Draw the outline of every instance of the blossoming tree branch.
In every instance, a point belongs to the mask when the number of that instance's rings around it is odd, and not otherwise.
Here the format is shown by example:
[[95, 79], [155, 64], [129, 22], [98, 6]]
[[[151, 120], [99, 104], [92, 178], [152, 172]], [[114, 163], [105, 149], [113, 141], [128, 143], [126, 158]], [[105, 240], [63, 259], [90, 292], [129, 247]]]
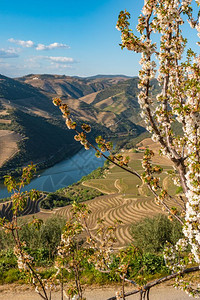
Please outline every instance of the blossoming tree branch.
[[[178, 178], [176, 178], [176, 183], [182, 186], [187, 201], [186, 206], [186, 212], [183, 229], [186, 239], [189, 243], [196, 262], [200, 264], [200, 171], [200, 142], [199, 138], [200, 134], [200, 57], [195, 54], [190, 48], [187, 52], [187, 57], [185, 62], [181, 61], [188, 41], [183, 37], [181, 27], [184, 23], [182, 15], [187, 15], [190, 26], [200, 32], [200, 28], [199, 19], [195, 20], [193, 16], [192, 1], [179, 1], [175, 0], [171, 1], [166, 0], [162, 1], [146, 1], [139, 19], [137, 29], [141, 35], [137, 38], [129, 28], [129, 13], [125, 11], [120, 13], [117, 28], [122, 32], [122, 42], [121, 47], [141, 53], [142, 57], [140, 62], [143, 67], [139, 73], [141, 91], [138, 97], [142, 112], [142, 116], [147, 126], [148, 131], [152, 132], [152, 139], [159, 142], [161, 146], [161, 155], [166, 155], [172, 162], [178, 174]], [[157, 79], [163, 91], [156, 98], [156, 103], [152, 101], [151, 88], [151, 80], [155, 77], [156, 69], [155, 56], [159, 62], [158, 76]], [[181, 124], [183, 132], [183, 136], [176, 136], [172, 129], [172, 125], [177, 122]], [[160, 50], [157, 44], [152, 42], [152, 34], [157, 32], [160, 36]], [[200, 6], [200, 1], [196, 1], [197, 5]]]
[[[187, 49], [187, 39], [182, 35], [186, 25], [190, 25], [200, 38], [200, 0], [145, 0], [142, 12], [138, 19], [137, 36], [130, 28], [130, 14], [126, 11], [120, 11], [117, 27], [121, 32], [122, 43], [121, 47], [141, 54], [141, 62], [142, 67], [139, 73], [139, 85], [140, 91], [138, 98], [141, 109], [141, 116], [146, 124], [146, 128], [152, 135], [153, 140], [160, 143], [161, 148], [160, 155], [168, 157], [172, 162], [174, 170], [171, 174], [175, 184], [182, 188], [183, 194], [178, 196], [173, 196], [163, 188], [158, 176], [162, 171], [161, 166], [153, 165], [151, 159], [154, 154], [149, 148], [145, 152], [142, 163], [144, 171], [141, 175], [136, 171], [129, 168], [129, 157], [112, 153], [113, 144], [100, 136], [96, 138], [97, 147], [89, 141], [87, 135], [91, 130], [90, 125], [86, 124], [79, 126], [72, 119], [68, 106], [58, 98], [53, 99], [53, 103], [60, 108], [68, 128], [75, 131], [75, 140], [81, 143], [87, 151], [91, 147], [95, 149], [97, 158], [102, 156], [119, 167], [137, 177], [148, 186], [155, 198], [156, 203], [163, 206], [170, 220], [177, 219], [182, 225], [184, 236], [174, 245], [167, 243], [164, 252], [164, 259], [172, 274], [140, 286], [134, 281], [127, 277], [129, 262], [128, 250], [123, 251], [118, 254], [120, 265], [117, 272], [122, 280], [122, 291], [107, 300], [124, 299], [133, 294], [139, 294], [140, 299], [150, 299], [150, 290], [153, 286], [176, 277], [176, 285], [196, 297], [200, 297], [200, 287], [190, 280], [185, 280], [184, 275], [199, 271], [200, 267], [200, 111], [200, 57], [191, 49]], [[59, 283], [61, 287], [61, 300], [64, 300], [64, 270], [75, 273], [75, 286], [69, 287], [67, 291], [68, 300], [77, 295], [79, 299], [84, 299], [79, 275], [82, 268], [82, 259], [85, 258], [102, 272], [109, 272], [113, 257], [113, 245], [115, 241], [114, 235], [117, 224], [107, 228], [101, 219], [98, 224], [99, 228], [95, 234], [91, 232], [87, 224], [88, 212], [87, 206], [75, 203], [73, 207], [73, 218], [67, 222], [58, 249], [58, 255], [55, 262], [57, 273], [47, 280], [42, 279], [34, 265], [33, 259], [26, 251], [24, 242], [20, 240], [19, 233], [20, 227], [17, 220], [26, 205], [27, 199], [37, 200], [41, 195], [35, 191], [23, 192], [22, 188], [29, 183], [35, 170], [35, 166], [31, 165], [23, 170], [22, 178], [18, 181], [10, 176], [6, 176], [5, 183], [9, 191], [13, 192], [11, 199], [13, 203], [13, 216], [11, 221], [1, 218], [0, 226], [12, 235], [15, 242], [15, 252], [19, 269], [25, 272], [41, 298], [47, 300], [52, 299], [52, 289]], [[156, 76], [162, 91], [155, 97], [152, 93], [152, 82]], [[79, 248], [78, 238], [82, 231], [86, 232], [88, 237], [85, 248]], [[127, 281], [136, 287], [132, 292], [125, 293], [124, 284]], [[177, 135], [173, 129], [178, 123], [182, 130], [182, 135]], [[34, 219], [34, 226], [40, 226], [40, 220]], [[169, 207], [169, 199], [174, 201], [174, 207]], [[88, 258], [88, 248], [94, 249]], [[157, 42], [153, 42], [155, 37]], [[110, 154], [106, 155], [107, 150]]]
[[[174, 169], [173, 179], [175, 184], [181, 187], [184, 195], [173, 199], [179, 208], [167, 206], [167, 199], [172, 199], [171, 195], [161, 187], [159, 178], [155, 176], [163, 170], [158, 166], [152, 166], [151, 161], [153, 153], [150, 149], [146, 151], [143, 161], [144, 174], [140, 175], [135, 171], [128, 168], [128, 158], [121, 155], [111, 155], [107, 157], [103, 152], [112, 150], [112, 145], [101, 137], [96, 138], [99, 149], [89, 142], [86, 135], [91, 129], [89, 125], [83, 124], [81, 132], [77, 130], [76, 123], [72, 121], [69, 110], [67, 105], [62, 103], [58, 98], [54, 99], [54, 104], [59, 106], [65, 118], [67, 127], [76, 131], [75, 139], [83, 144], [86, 150], [92, 147], [96, 150], [96, 157], [102, 155], [115, 164], [137, 176], [145, 182], [154, 195], [157, 203], [163, 205], [170, 215], [170, 219], [177, 218], [183, 226], [184, 237], [174, 246], [168, 244], [164, 252], [166, 263], [177, 277], [177, 285], [188, 291], [191, 295], [198, 296], [200, 291], [187, 282], [181, 280], [181, 276], [185, 271], [189, 263], [197, 263], [196, 271], [200, 263], [200, 138], [200, 57], [191, 49], [187, 49], [187, 39], [183, 36], [184, 26], [189, 25], [195, 30], [200, 38], [200, 14], [199, 9], [200, 1], [184, 0], [145, 0], [142, 12], [138, 19], [137, 36], [130, 28], [130, 14], [126, 10], [120, 12], [116, 28], [121, 32], [121, 47], [141, 54], [140, 63], [142, 67], [139, 73], [139, 84], [140, 92], [137, 98], [141, 108], [141, 116], [146, 124], [146, 128], [152, 135], [153, 141], [159, 142], [161, 147], [160, 155], [168, 157], [172, 162]], [[152, 94], [152, 80], [156, 77], [162, 90], [155, 98]], [[184, 133], [180, 136], [175, 134], [173, 129], [179, 123]], [[185, 260], [184, 253], [185, 249], [190, 249], [190, 255]], [[154, 36], [159, 37], [159, 42], [153, 42]], [[112, 298], [117, 299], [117, 296]]]

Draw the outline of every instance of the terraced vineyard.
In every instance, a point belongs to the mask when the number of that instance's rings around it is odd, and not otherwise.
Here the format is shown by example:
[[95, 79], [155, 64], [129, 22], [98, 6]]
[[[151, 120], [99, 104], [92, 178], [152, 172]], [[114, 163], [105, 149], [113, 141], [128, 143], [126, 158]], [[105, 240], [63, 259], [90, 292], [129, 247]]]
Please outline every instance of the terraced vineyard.
[[[27, 203], [25, 209], [21, 212], [20, 213], [21, 216], [29, 215], [31, 214], [35, 214], [39, 212], [40, 211], [39, 204], [46, 196], [42, 195], [41, 195], [39, 199], [35, 201], [33, 201], [29, 198], [28, 197]], [[13, 206], [12, 201], [8, 201], [8, 202], [0, 204], [0, 218], [4, 218], [4, 216], [7, 220], [11, 221], [13, 217], [13, 213], [12, 208]]]
[[[117, 241], [115, 245], [116, 248], [120, 248], [128, 245], [133, 240], [130, 231], [132, 224], [138, 221], [145, 217], [152, 217], [159, 213], [164, 213], [161, 206], [159, 206], [155, 203], [154, 198], [146, 186], [142, 183], [138, 177], [126, 172], [115, 166], [111, 166], [105, 173], [105, 178], [95, 179], [91, 179], [83, 182], [83, 185], [95, 188], [107, 195], [97, 197], [86, 202], [87, 205], [91, 211], [88, 220], [88, 226], [94, 234], [97, 229], [97, 219], [104, 219], [106, 225], [112, 226], [116, 220], [120, 220], [122, 222], [117, 226], [116, 235]], [[36, 203], [28, 200], [26, 209], [22, 213], [22, 215], [26, 215], [36, 213], [39, 218], [47, 218], [53, 215], [63, 216], [64, 218], [68, 219], [72, 217], [70, 205], [60, 208], [54, 209], [53, 211], [47, 210], [39, 211], [39, 202], [43, 199], [41, 198]], [[167, 160], [161, 160], [163, 166], [164, 172], [159, 176], [161, 180], [161, 184], [170, 191], [170, 193], [175, 195], [176, 191], [176, 187], [173, 184], [167, 172], [171, 167]], [[127, 154], [130, 156], [130, 167], [134, 169], [139, 173], [142, 173], [141, 158], [142, 160], [143, 153], [135, 153], [132, 151]], [[0, 205], [0, 217], [4, 216], [8, 219], [11, 219], [12, 215], [12, 202], [5, 204]], [[158, 156], [156, 153], [153, 163], [158, 161]], [[169, 206], [174, 206], [174, 203], [167, 202]]]
[[[131, 198], [132, 195], [113, 194], [102, 196], [86, 202], [86, 203], [91, 211], [88, 221], [89, 228], [94, 232], [97, 228], [97, 221], [99, 218], [105, 220], [105, 224], [109, 226], [114, 224], [115, 220], [119, 220], [123, 222], [117, 226], [116, 235], [117, 240], [116, 247], [117, 248], [123, 247], [129, 244], [132, 240], [130, 232], [130, 228], [133, 223], [140, 220], [142, 218], [156, 215], [163, 212], [160, 206], [156, 205], [152, 197], [145, 197]], [[68, 219], [72, 216], [71, 213], [71, 205], [63, 208], [58, 209], [55, 213], [57, 215], [62, 216]]]
[[[104, 219], [106, 225], [113, 225], [116, 220], [122, 221], [122, 223], [118, 225], [116, 232], [117, 243], [116, 244], [116, 248], [123, 247], [131, 243], [132, 239], [130, 232], [130, 229], [133, 223], [138, 221], [145, 217], [152, 217], [159, 213], [164, 213], [161, 206], [159, 206], [155, 203], [154, 198], [151, 193], [145, 185], [141, 183], [140, 179], [116, 167], [111, 167], [106, 174], [106, 178], [86, 180], [83, 185], [95, 188], [107, 194], [105, 195], [86, 202], [86, 203], [91, 211], [88, 221], [89, 228], [95, 233], [97, 226], [97, 219]], [[171, 166], [169, 165], [167, 160], [161, 160], [163, 165], [164, 171], [160, 176], [163, 187], [170, 187], [170, 192], [175, 195], [176, 188], [167, 174], [167, 170], [171, 169]], [[142, 173], [141, 161], [143, 154], [130, 152], [129, 155], [131, 159], [130, 166], [135, 169], [138, 173]], [[54, 213], [57, 215], [69, 218], [71, 217], [71, 206], [68, 206], [58, 209]], [[156, 163], [159, 157], [156, 153], [154, 160]], [[168, 202], [168, 206], [174, 206], [173, 202]], [[156, 148], [154, 144], [154, 151]], [[148, 140], [149, 144], [150, 140]]]

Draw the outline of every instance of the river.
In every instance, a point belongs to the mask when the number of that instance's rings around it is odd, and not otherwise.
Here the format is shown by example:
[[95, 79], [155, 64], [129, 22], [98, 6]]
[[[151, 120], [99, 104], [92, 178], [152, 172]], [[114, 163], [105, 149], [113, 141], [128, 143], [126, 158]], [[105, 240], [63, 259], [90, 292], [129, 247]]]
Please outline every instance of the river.
[[[60, 162], [40, 173], [37, 178], [33, 179], [29, 185], [25, 188], [26, 190], [35, 189], [42, 191], [53, 192], [59, 189], [67, 186], [79, 180], [84, 176], [87, 175], [97, 168], [103, 166], [105, 159], [102, 157], [98, 159], [95, 155], [95, 149], [86, 150], [82, 149], [73, 156]], [[9, 195], [6, 189], [3, 185], [0, 185], [0, 199], [9, 196]]]

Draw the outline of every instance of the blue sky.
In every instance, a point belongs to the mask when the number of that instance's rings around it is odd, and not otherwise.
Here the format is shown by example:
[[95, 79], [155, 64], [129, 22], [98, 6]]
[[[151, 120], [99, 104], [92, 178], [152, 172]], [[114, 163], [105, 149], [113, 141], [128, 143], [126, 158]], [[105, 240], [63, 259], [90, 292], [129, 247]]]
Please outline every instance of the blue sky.
[[[0, 26], [1, 30], [0, 47], [0, 73], [12, 77], [22, 76], [27, 74], [34, 73], [63, 74], [71, 76], [90, 76], [98, 74], [121, 74], [133, 76], [137, 75], [140, 68], [139, 63], [139, 55], [129, 51], [120, 49], [120, 32], [115, 29], [118, 15], [121, 10], [127, 9], [131, 14], [133, 18], [132, 22], [134, 26], [142, 7], [143, 0], [56, 0], [36, 0], [32, 1], [18, 0], [1, 0], [0, 15]], [[194, 35], [192, 39], [197, 39]]]

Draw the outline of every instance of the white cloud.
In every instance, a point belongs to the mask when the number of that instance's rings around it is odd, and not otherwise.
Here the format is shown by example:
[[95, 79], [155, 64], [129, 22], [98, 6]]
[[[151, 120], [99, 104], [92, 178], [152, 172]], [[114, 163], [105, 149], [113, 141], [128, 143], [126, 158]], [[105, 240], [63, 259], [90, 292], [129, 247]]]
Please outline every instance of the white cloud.
[[44, 56], [34, 56], [27, 59], [26, 58], [26, 63], [28, 68], [34, 68], [32, 69], [39, 68], [45, 70], [43, 73], [48, 72], [48, 70], [54, 70], [54, 73], [58, 71], [55, 70], [62, 70], [69, 69], [73, 69], [73, 64], [78, 62], [73, 59], [74, 58], [66, 57], [62, 57]]
[[41, 57], [40, 55], [40, 58], [48, 60], [52, 63], [50, 64], [60, 64], [60, 65], [68, 63], [68, 64], [72, 64], [77, 62], [72, 58], [71, 57], [59, 56], [43, 56]]
[[48, 50], [60, 48], [70, 48], [68, 45], [60, 43], [55, 42], [49, 45], [39, 44], [38, 44], [36, 48], [36, 50]]
[[51, 61], [51, 62], [60, 63], [58, 64], [69, 63], [75, 63], [75, 60], [73, 58], [67, 57], [59, 57], [48, 56], [44, 57], [44, 58]]
[[20, 40], [16, 40], [12, 38], [8, 39], [9, 42], [14, 43], [23, 47], [28, 48], [35, 47], [35, 46], [34, 42], [30, 40], [26, 41]]
[[72, 64], [59, 63], [53, 62], [49, 60], [45, 61], [43, 56], [39, 58], [43, 60], [37, 60], [39, 59], [35, 60], [33, 58], [32, 62], [28, 59], [23, 62], [17, 63], [19, 62], [16, 62], [12, 64], [5, 62], [5, 60], [0, 58], [0, 64], [1, 74], [4, 74], [5, 76], [12, 77], [18, 77], [23, 76], [27, 74], [59, 74], [63, 75], [66, 72], [74, 70], [74, 65]]
[[9, 42], [14, 43], [21, 46], [25, 48], [37, 48], [35, 49], [39, 51], [44, 50], [49, 50], [61, 48], [71, 48], [68, 45], [60, 43], [55, 42], [51, 44], [47, 45], [41, 44], [36, 44], [32, 41], [30, 40], [26, 41], [20, 40], [16, 40], [12, 38], [8, 39]]
[[73, 69], [74, 69], [72, 65], [62, 64], [55, 63], [51, 63], [51, 65], [47, 67], [50, 69], [55, 70]]
[[0, 58], [14, 58], [19, 57], [18, 52], [17, 54], [17, 49], [10, 48], [8, 49], [2, 49], [4, 48], [0, 49]]

